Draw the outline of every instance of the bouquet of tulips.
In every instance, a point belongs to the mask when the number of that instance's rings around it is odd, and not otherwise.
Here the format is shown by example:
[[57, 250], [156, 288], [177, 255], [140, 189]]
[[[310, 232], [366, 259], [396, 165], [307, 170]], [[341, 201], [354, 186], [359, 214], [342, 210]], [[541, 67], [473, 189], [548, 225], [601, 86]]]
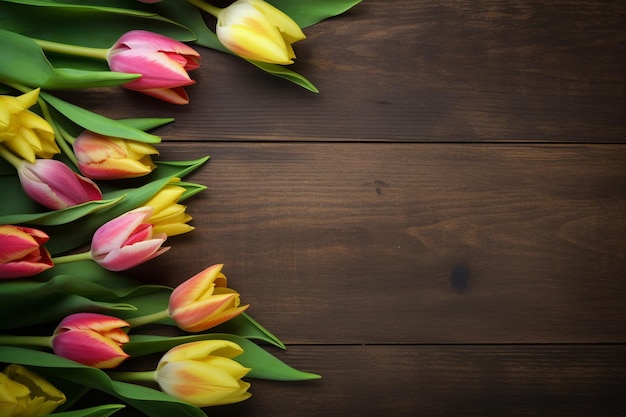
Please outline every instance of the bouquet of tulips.
[[[285, 67], [295, 59], [293, 44], [306, 38], [302, 29], [348, 10], [359, 0], [269, 0], [238, 0], [221, 8], [201, 0], [54, 0], [0, 0], [0, 45], [4, 54], [0, 66], [0, 253], [0, 417], [63, 416], [109, 416], [127, 405], [149, 416], [204, 416], [203, 407], [241, 402], [250, 396], [248, 378], [290, 381], [320, 378], [287, 365], [262, 347], [263, 343], [285, 349], [284, 343], [247, 314], [239, 293], [229, 286], [221, 264], [210, 265], [175, 287], [138, 282], [125, 271], [168, 252], [167, 237], [193, 232], [192, 217], [182, 203], [207, 188], [184, 178], [204, 165], [210, 157], [186, 161], [158, 160], [160, 137], [152, 132], [173, 118], [111, 119], [56, 97], [54, 90], [123, 87], [174, 104], [189, 104], [185, 88], [195, 83], [188, 73], [199, 67], [201, 55], [195, 46], [227, 53], [317, 93], [315, 86], [304, 77]], [[114, 402], [81, 407], [93, 393], [103, 393]], [[156, 355], [160, 358], [147, 370], [145, 355]], [[208, 21], [215, 21], [215, 30], [209, 29]]]

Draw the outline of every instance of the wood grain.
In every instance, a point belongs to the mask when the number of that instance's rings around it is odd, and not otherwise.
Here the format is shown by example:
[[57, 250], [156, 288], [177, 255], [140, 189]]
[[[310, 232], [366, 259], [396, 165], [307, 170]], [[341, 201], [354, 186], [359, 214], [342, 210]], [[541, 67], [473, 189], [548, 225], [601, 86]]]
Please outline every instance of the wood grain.
[[448, 142], [523, 141], [623, 142], [626, 125], [626, 3], [618, 1], [528, 1], [514, 2], [488, 1], [456, 1], [366, 0], [344, 15], [306, 29], [307, 39], [296, 46], [298, 61], [292, 68], [310, 79], [321, 91], [317, 95], [262, 72], [242, 61], [219, 52], [202, 49], [202, 67], [191, 75], [199, 82], [188, 89], [192, 105], [176, 107], [119, 88], [85, 97], [83, 92], [63, 94], [72, 101], [94, 105], [113, 117], [143, 116], [148, 106], [154, 114], [176, 117], [178, 122], [163, 131], [164, 137], [173, 140], [391, 141]]
[[170, 254], [145, 267], [182, 280], [211, 263], [225, 263], [230, 282], [252, 306], [249, 312], [291, 343], [471, 343], [625, 342], [626, 312], [623, 301], [626, 294], [624, 236], [626, 232], [626, 146], [600, 146], [448, 144], [284, 144], [176, 143], [164, 147], [167, 158], [182, 159], [211, 154], [211, 161], [191, 179], [207, 185], [208, 190], [187, 204], [199, 232], [174, 241]]

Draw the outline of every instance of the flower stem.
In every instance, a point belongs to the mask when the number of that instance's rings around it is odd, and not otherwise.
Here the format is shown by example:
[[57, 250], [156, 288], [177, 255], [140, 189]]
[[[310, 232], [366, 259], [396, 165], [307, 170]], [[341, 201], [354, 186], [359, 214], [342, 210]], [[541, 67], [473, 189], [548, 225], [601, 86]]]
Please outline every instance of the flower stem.
[[39, 97], [38, 102], [40, 106], [44, 117], [53, 129], [55, 134], [55, 138], [57, 143], [63, 152], [71, 161], [78, 168], [78, 162], [76, 157], [72, 150], [68, 145], [66, 138], [68, 134], [54, 119], [51, 114], [47, 102], [43, 99]]
[[24, 161], [17, 157], [12, 153], [4, 146], [0, 143], [0, 156], [2, 157], [15, 168], [18, 169], [19, 167]]
[[33, 38], [34, 41], [45, 51], [63, 54], [103, 60], [107, 61], [107, 54], [109, 50], [108, 48], [97, 48], [72, 45], [55, 42]]
[[130, 382], [154, 382], [156, 379], [156, 371], [144, 371], [140, 372], [130, 371], [128, 372], [107, 372], [107, 374], [111, 379], [119, 381]]
[[125, 320], [130, 324], [131, 328], [133, 328], [144, 325], [156, 322], [157, 321], [168, 318], [169, 314], [167, 308], [165, 310], [150, 314], [133, 318]]
[[188, 2], [189, 3], [208, 13], [217, 18], [223, 9], [217, 7], [207, 3], [205, 1], [201, 0], [187, 0]]
[[24, 336], [4, 335], [0, 335], [0, 345], [23, 346], [44, 347], [51, 348], [51, 336]]
[[91, 260], [91, 251], [74, 254], [56, 257], [52, 258], [53, 263], [56, 265], [66, 263], [74, 262], [78, 261]]

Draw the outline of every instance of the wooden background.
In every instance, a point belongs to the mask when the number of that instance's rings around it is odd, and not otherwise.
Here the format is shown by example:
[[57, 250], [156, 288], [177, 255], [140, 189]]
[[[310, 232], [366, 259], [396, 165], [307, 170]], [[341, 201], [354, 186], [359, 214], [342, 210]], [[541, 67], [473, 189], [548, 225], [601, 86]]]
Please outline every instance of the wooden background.
[[188, 89], [192, 104], [178, 108], [126, 90], [63, 93], [65, 99], [112, 117], [174, 116], [177, 122], [156, 131], [165, 139], [160, 159], [190, 159], [209, 154], [212, 160], [189, 179], [208, 185], [208, 190], [188, 201], [196, 232], [170, 240], [173, 250], [134, 271], [143, 279], [175, 285], [212, 263], [224, 263], [229, 282], [251, 306], [249, 313], [289, 345], [286, 351], [268, 350], [299, 369], [323, 374], [322, 380], [294, 383], [251, 380], [253, 397], [244, 403], [206, 410], [210, 416], [626, 416], [626, 212], [626, 1], [478, 1], [366, 0], [347, 13], [304, 30], [308, 38], [295, 46], [299, 61], [292, 67], [317, 85], [318, 95], [264, 73], [236, 58], [202, 48], [202, 68], [191, 74], [199, 82]]

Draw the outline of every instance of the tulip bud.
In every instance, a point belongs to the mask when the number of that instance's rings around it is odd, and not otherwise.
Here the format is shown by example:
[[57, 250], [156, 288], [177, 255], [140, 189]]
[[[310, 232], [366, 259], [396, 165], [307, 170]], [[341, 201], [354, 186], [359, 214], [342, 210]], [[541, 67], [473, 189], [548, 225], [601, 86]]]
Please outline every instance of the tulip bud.
[[207, 268], [181, 284], [175, 288], [170, 296], [168, 309], [170, 317], [174, 320], [181, 329], [191, 332], [200, 332], [225, 322], [237, 316], [247, 309], [249, 305], [240, 306], [240, 294], [226, 286], [227, 282], [226, 276], [221, 272], [223, 265], [219, 264]]
[[85, 131], [76, 138], [73, 147], [81, 173], [89, 178], [99, 180], [105, 180], [140, 177], [149, 174], [155, 167], [149, 155], [158, 155], [157, 149], [150, 144], [102, 135], [89, 131]]
[[122, 346], [129, 341], [129, 337], [121, 328], [130, 327], [128, 323], [118, 318], [94, 313], [77, 313], [68, 316], [59, 323], [52, 337], [52, 347], [55, 354], [82, 364], [100, 369], [113, 368], [117, 366], [130, 356], [123, 351]]
[[0, 96], [0, 142], [14, 153], [30, 163], [36, 162], [34, 157], [49, 158], [60, 152], [55, 140], [54, 131], [47, 121], [35, 113], [27, 109], [36, 104], [40, 89], [38, 88], [17, 97], [9, 96]]
[[216, 34], [221, 43], [234, 53], [244, 58], [256, 61], [279, 64], [292, 64], [295, 54], [291, 44], [306, 38], [299, 26], [287, 15], [278, 9], [262, 0], [238, 0], [219, 12], [216, 27]]
[[18, 168], [18, 175], [23, 189], [30, 198], [49, 209], [56, 210], [74, 206], [90, 201], [102, 200], [102, 193], [96, 184], [91, 180], [76, 173], [61, 161], [50, 159], [36, 159], [34, 163], [22, 162]]
[[223, 405], [242, 401], [252, 396], [248, 391], [250, 384], [241, 380], [250, 370], [232, 359], [244, 351], [235, 343], [223, 340], [204, 340], [180, 345], [168, 351], [160, 360], [156, 372], [156, 380], [163, 391], [174, 397], [200, 407]]
[[142, 205], [151, 207], [155, 210], [148, 220], [153, 226], [154, 233], [165, 233], [168, 237], [185, 233], [192, 231], [194, 227], [187, 224], [193, 218], [186, 213], [186, 206], [177, 203], [185, 191], [185, 188], [174, 185], [166, 185], [149, 200]]
[[123, 271], [147, 261], [167, 251], [169, 247], [161, 247], [167, 237], [164, 233], [153, 233], [153, 226], [147, 221], [154, 210], [150, 207], [140, 207], [111, 220], [96, 230], [92, 239], [91, 254], [92, 259], [106, 269], [113, 271]]
[[189, 99], [183, 87], [196, 83], [189, 76], [187, 72], [199, 67], [200, 54], [189, 46], [183, 43], [159, 34], [141, 30], [134, 30], [124, 34], [108, 51], [107, 58], [110, 69], [117, 72], [141, 74], [139, 78], [123, 85], [126, 88], [137, 91], [176, 104], [187, 104]]
[[27, 227], [8, 225], [0, 225], [0, 279], [16, 278], [23, 277], [32, 276], [53, 267], [53, 262], [47, 249], [43, 248], [43, 244], [49, 240], [49, 236], [45, 233], [39, 230]]
[[51, 413], [60, 405], [65, 403], [66, 399], [65, 395], [55, 387], [39, 375], [20, 365], [12, 364], [6, 367], [0, 375], [0, 416], [15, 417], [40, 417], [45, 416]]

